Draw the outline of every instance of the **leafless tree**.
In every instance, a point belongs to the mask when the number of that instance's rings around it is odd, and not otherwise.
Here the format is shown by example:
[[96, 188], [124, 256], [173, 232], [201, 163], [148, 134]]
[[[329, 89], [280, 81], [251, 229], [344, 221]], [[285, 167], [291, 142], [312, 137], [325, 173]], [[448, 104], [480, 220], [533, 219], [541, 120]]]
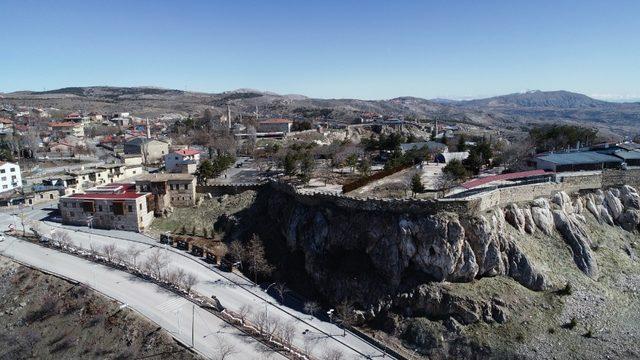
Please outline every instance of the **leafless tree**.
[[132, 244], [127, 248], [127, 253], [134, 268], [137, 267], [137, 261], [140, 255], [143, 251], [143, 249], [136, 246], [137, 245]]
[[57, 230], [52, 233], [51, 237], [54, 242], [58, 244], [61, 248], [66, 250], [72, 246], [73, 246], [73, 243], [70, 236], [67, 232], [61, 230]]
[[442, 192], [443, 197], [448, 190], [458, 185], [461, 181], [456, 179], [452, 174], [444, 172], [440, 173], [435, 181], [435, 187]]
[[238, 351], [235, 346], [236, 345], [231, 344], [221, 337], [217, 335], [216, 339], [217, 345], [215, 360], [223, 360], [227, 359], [233, 355], [238, 353]]
[[166, 268], [169, 263], [169, 261], [164, 253], [158, 249], [152, 252], [145, 262], [145, 266], [151, 273], [151, 275], [157, 279], [161, 280], [163, 276], [163, 272]]
[[329, 348], [331, 349], [326, 350], [322, 358], [322, 360], [340, 360], [344, 358], [344, 354], [340, 351], [334, 348]]
[[29, 222], [29, 226], [30, 230], [34, 233], [35, 236], [39, 238], [42, 234], [42, 229], [41, 224], [39, 221], [35, 220]]
[[266, 258], [265, 251], [263, 244], [257, 234], [253, 234], [247, 246], [245, 254], [246, 260], [248, 267], [249, 271], [254, 275], [254, 282], [257, 283], [257, 276], [270, 275], [273, 270], [273, 266], [269, 264]]
[[118, 249], [115, 243], [111, 243], [104, 245], [102, 248], [102, 252], [106, 258], [107, 262], [111, 262], [114, 261], [117, 256]]
[[346, 336], [346, 329], [354, 324], [356, 319], [355, 316], [354, 309], [352, 305], [348, 300], [345, 300], [336, 306], [336, 314], [339, 321], [343, 328], [343, 336]]
[[280, 302], [283, 302], [284, 301], [284, 297], [289, 291], [285, 283], [279, 282], [274, 286], [274, 290], [275, 290], [280, 300]]
[[234, 240], [229, 244], [228, 249], [228, 254], [232, 260], [234, 262], [238, 262], [242, 261], [245, 256], [245, 250], [242, 244], [239, 240]]
[[283, 342], [283, 343], [286, 347], [291, 348], [295, 335], [296, 329], [293, 320], [290, 319], [285, 322], [284, 322], [280, 328], [279, 335], [279, 336]]
[[186, 273], [183, 278], [182, 283], [185, 290], [189, 293], [190, 293], [192, 289], [198, 282], [198, 280], [195, 274], [191, 273]]
[[260, 334], [261, 335], [265, 335], [264, 334], [268, 327], [269, 319], [268, 312], [266, 308], [263, 309], [263, 310], [256, 313], [254, 318], [253, 320]]
[[304, 303], [304, 312], [310, 315], [314, 316], [320, 311], [320, 307], [318, 303], [314, 301], [308, 301]]
[[89, 251], [91, 255], [91, 256], [96, 257], [101, 254], [99, 247], [96, 243], [90, 243], [89, 246]]
[[276, 317], [270, 316], [268, 316], [267, 321], [266, 331], [268, 339], [272, 341], [273, 337], [280, 333], [280, 329], [282, 324], [280, 319]]
[[314, 337], [306, 336], [303, 339], [303, 349], [304, 353], [310, 356], [317, 345], [319, 339]]
[[239, 318], [242, 325], [244, 325], [246, 318], [249, 317], [252, 312], [252, 308], [249, 304], [245, 304], [240, 307], [240, 308], [237, 313], [237, 315]]

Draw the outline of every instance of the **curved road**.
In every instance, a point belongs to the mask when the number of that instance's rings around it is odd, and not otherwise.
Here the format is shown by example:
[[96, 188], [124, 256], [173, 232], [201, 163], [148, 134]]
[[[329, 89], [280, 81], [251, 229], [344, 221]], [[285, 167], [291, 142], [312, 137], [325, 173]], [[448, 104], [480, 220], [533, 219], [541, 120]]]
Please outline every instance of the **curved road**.
[[[243, 307], [249, 307], [253, 316], [263, 312], [283, 323], [291, 323], [295, 329], [293, 344], [300, 349], [307, 349], [315, 358], [321, 358], [330, 350], [336, 350], [349, 359], [390, 358], [385, 352], [352, 333], [345, 332], [337, 326], [279, 304], [276, 300], [245, 278], [236, 274], [223, 272], [184, 252], [176, 249], [163, 247], [154, 240], [142, 234], [123, 231], [91, 229], [84, 227], [66, 226], [44, 220], [49, 213], [40, 206], [33, 209], [27, 208], [24, 213], [28, 219], [40, 221], [42, 233], [58, 230], [67, 231], [74, 243], [88, 249], [91, 245], [101, 247], [107, 244], [114, 244], [122, 251], [127, 251], [132, 248], [142, 250], [138, 263], [155, 251], [162, 251], [170, 262], [169, 267], [180, 268], [197, 276], [199, 282], [193, 287], [197, 292], [206, 296], [216, 296], [223, 306], [238, 313]], [[15, 224], [18, 230], [21, 230], [20, 221], [17, 216], [6, 213], [0, 213], [0, 229], [6, 229], [9, 224]]]

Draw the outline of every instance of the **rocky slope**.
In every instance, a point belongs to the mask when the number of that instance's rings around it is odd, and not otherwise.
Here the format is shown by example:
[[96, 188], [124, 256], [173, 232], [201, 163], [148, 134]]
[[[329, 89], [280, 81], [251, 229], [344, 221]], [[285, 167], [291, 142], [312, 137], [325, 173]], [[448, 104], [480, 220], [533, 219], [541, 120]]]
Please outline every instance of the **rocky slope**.
[[[360, 309], [361, 319], [430, 356], [515, 357], [554, 357], [566, 353], [548, 344], [556, 341], [574, 350], [574, 344], [587, 342], [567, 357], [578, 358], [602, 353], [602, 348], [587, 340], [597, 336], [608, 341], [606, 348], [610, 357], [621, 358], [622, 353], [639, 355], [630, 342], [619, 338], [638, 333], [636, 322], [630, 323], [618, 314], [600, 308], [608, 306], [618, 307], [625, 316], [639, 307], [640, 264], [637, 257], [640, 198], [636, 189], [625, 186], [571, 197], [562, 191], [549, 199], [541, 198], [529, 203], [513, 204], [479, 214], [465, 215], [450, 213], [431, 215], [355, 210], [328, 203], [300, 203], [290, 194], [272, 191], [263, 196], [263, 228], [259, 229], [282, 273], [300, 292], [313, 293], [330, 305], [347, 298]], [[529, 351], [541, 351], [535, 356]], [[304, 282], [293, 278], [304, 277]]]
[[17, 264], [0, 256], [0, 359], [138, 359], [149, 358], [200, 359], [201, 357], [175, 342], [168, 333], [129, 309], [122, 309], [118, 303], [110, 300], [81, 285], [75, 285], [56, 277]]

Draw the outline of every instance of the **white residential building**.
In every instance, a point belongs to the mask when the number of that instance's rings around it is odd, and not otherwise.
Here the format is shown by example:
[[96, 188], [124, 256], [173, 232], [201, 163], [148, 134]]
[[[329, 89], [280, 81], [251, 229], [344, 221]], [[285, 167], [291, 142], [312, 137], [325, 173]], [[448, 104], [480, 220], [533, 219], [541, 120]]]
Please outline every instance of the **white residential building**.
[[21, 171], [19, 165], [13, 163], [7, 162], [0, 162], [0, 192], [3, 192], [16, 189], [22, 187]]
[[164, 156], [166, 171], [173, 173], [185, 173], [192, 174], [196, 172], [200, 159], [200, 152], [196, 150], [190, 149], [183, 149], [172, 152]]

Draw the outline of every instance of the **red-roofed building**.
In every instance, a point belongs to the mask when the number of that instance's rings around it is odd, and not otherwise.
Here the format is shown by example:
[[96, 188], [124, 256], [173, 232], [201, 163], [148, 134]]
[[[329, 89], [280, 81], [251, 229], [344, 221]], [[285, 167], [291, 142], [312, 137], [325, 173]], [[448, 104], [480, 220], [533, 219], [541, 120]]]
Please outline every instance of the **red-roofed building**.
[[64, 119], [67, 121], [71, 121], [78, 122], [82, 121], [83, 118], [82, 115], [81, 115], [77, 113], [71, 113], [71, 114], [66, 115]]
[[283, 133], [285, 134], [290, 132], [293, 121], [288, 119], [278, 118], [274, 118], [276, 119], [271, 119], [260, 121], [258, 125], [257, 131], [263, 133]]
[[71, 135], [81, 138], [84, 137], [84, 125], [81, 123], [77, 123], [70, 121], [66, 121], [64, 122], [50, 122], [48, 125], [49, 130], [51, 131], [53, 135], [62, 138], [66, 136]]
[[60, 198], [59, 207], [64, 224], [90, 226], [98, 228], [127, 230], [140, 232], [149, 227], [153, 219], [155, 206], [152, 194], [136, 192], [135, 184], [127, 184], [113, 183], [104, 186], [88, 189], [86, 193], [68, 195]]
[[183, 149], [174, 151], [164, 156], [165, 167], [168, 172], [175, 173], [185, 173], [192, 174], [196, 172], [198, 165], [200, 161], [200, 151], [192, 149]]

